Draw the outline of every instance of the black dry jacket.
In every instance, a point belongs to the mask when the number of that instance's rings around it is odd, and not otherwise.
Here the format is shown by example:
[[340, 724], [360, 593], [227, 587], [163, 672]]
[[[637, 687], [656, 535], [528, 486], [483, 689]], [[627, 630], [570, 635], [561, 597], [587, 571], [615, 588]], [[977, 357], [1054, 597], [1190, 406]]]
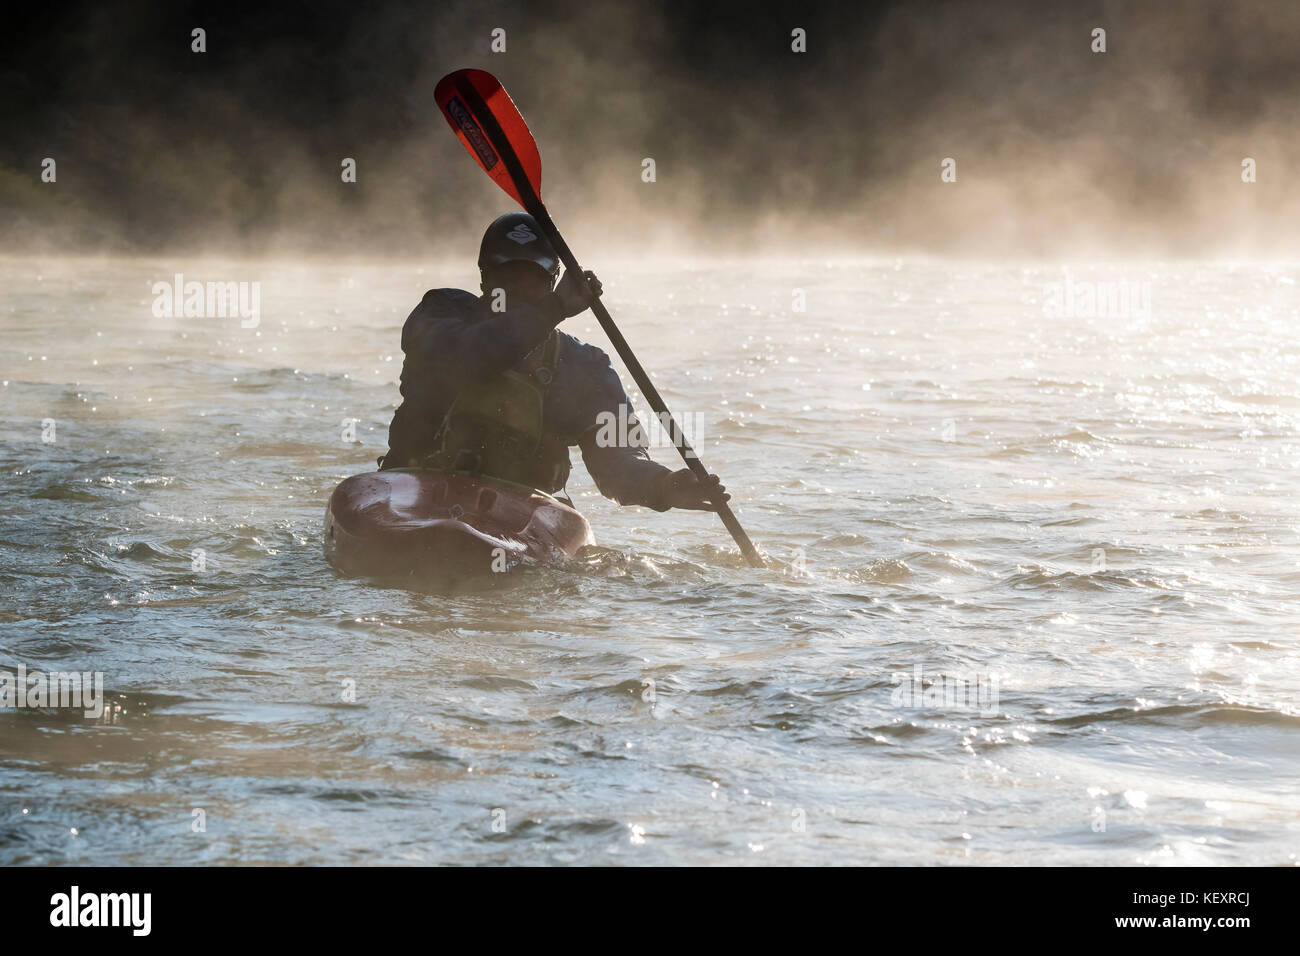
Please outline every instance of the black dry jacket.
[[[621, 504], [666, 510], [660, 499], [661, 477], [671, 471], [649, 459], [641, 429], [632, 429], [631, 403], [605, 352], [556, 329], [563, 317], [553, 294], [537, 304], [521, 304], [499, 313], [491, 312], [486, 299], [456, 288], [429, 290], [405, 322], [401, 340], [405, 357], [401, 378], [402, 403], [396, 411], [389, 432], [390, 449], [381, 467], [419, 467], [441, 450], [440, 429], [458, 393], [510, 370], [535, 369], [548, 337], [555, 333], [554, 369], [542, 400], [542, 441], [538, 450], [537, 475], [568, 474], [568, 447], [579, 446], [585, 464], [601, 493]], [[620, 406], [629, 442], [598, 444], [602, 412], [620, 419]], [[532, 483], [546, 492], [560, 490], [541, 477]]]

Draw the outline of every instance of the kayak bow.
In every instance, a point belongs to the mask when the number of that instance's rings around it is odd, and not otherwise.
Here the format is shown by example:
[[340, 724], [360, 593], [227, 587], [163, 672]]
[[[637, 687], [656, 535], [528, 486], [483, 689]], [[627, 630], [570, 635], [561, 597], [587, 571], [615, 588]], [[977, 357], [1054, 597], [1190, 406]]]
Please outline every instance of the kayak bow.
[[487, 579], [521, 565], [541, 563], [573, 556], [583, 546], [594, 543], [589, 523], [576, 509], [547, 494], [520, 485], [466, 475], [407, 469], [394, 469], [348, 477], [333, 491], [325, 515], [324, 550], [328, 562], [344, 574], [408, 586], [441, 588]]

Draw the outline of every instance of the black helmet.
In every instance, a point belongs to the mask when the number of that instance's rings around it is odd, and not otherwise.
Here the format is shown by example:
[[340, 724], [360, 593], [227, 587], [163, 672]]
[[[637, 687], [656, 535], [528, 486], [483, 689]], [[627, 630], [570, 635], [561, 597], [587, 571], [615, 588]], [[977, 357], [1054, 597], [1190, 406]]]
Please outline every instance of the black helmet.
[[529, 261], [541, 266], [553, 277], [558, 275], [560, 268], [558, 256], [548, 240], [542, 234], [534, 217], [524, 212], [514, 212], [499, 217], [490, 224], [483, 237], [478, 258], [478, 266], [480, 270], [512, 261]]

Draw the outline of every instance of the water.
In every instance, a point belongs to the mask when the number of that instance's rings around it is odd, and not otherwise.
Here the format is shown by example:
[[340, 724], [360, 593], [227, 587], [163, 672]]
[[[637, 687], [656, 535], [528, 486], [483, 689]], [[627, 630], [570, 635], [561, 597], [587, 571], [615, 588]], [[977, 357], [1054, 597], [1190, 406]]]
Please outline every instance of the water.
[[[428, 286], [475, 283], [468, 261], [450, 266], [3, 259], [0, 505], [0, 662], [9, 669], [102, 671], [111, 709], [99, 720], [68, 710], [0, 710], [0, 861], [7, 863], [538, 863], [1295, 864], [1300, 857], [1300, 566], [1297, 561], [1300, 376], [1294, 266], [1175, 263], [1057, 266], [901, 261], [603, 265], [607, 302], [673, 408], [701, 415], [703, 460], [723, 477], [770, 570], [747, 570], [715, 517], [620, 508], [599, 497], [579, 463], [569, 487], [600, 544], [572, 566], [527, 572], [488, 593], [441, 598], [338, 579], [321, 560], [319, 538], [324, 499], [342, 477], [374, 467], [397, 395], [400, 323]], [[180, 271], [189, 279], [262, 282], [262, 319], [153, 317], [151, 284]], [[1052, 283], [1149, 282], [1150, 315], [1049, 315]], [[565, 327], [604, 346], [586, 316]]]

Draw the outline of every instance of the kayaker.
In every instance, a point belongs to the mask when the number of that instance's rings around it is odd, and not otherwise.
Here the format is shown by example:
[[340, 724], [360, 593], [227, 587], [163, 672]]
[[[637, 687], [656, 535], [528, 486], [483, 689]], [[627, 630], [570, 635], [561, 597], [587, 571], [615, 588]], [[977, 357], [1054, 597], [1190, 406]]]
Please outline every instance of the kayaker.
[[[557, 329], [558, 324], [587, 310], [603, 288], [593, 273], [560, 275], [559, 258], [531, 215], [517, 211], [497, 218], [484, 233], [478, 260], [482, 295], [449, 288], [430, 290], [406, 320], [402, 334], [401, 402], [390, 425], [388, 453], [380, 460], [380, 468], [415, 467], [483, 475], [554, 493], [563, 490], [570, 472], [569, 448], [576, 445], [600, 492], [621, 505], [643, 505], [659, 512], [674, 508], [714, 511], [713, 498], [731, 499], [715, 474], [703, 485], [687, 468], [673, 471], [651, 460], [642, 428], [632, 428], [631, 402], [604, 351]], [[627, 445], [597, 441], [601, 412], [619, 416], [620, 405], [629, 421]]]

